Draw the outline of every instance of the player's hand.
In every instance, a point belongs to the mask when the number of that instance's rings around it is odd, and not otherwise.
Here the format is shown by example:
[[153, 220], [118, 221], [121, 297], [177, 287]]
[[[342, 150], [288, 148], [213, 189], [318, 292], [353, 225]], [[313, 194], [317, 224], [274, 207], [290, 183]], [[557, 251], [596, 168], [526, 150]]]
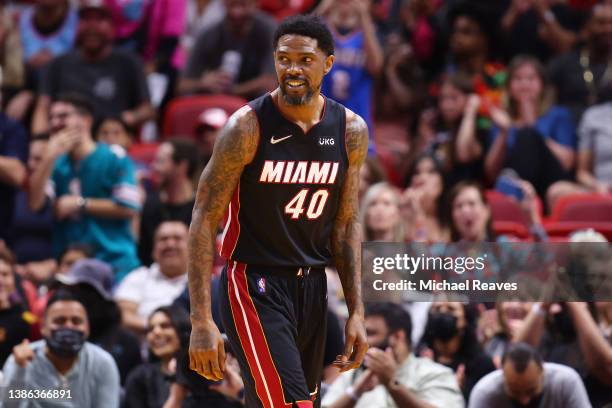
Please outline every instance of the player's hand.
[[190, 365], [190, 369], [196, 372], [207, 379], [214, 381], [219, 381], [223, 379], [223, 373], [225, 370], [226, 357], [224, 347], [224, 341], [219, 330], [213, 321], [209, 320], [200, 326], [193, 327], [190, 338], [189, 355]]
[[13, 356], [17, 365], [20, 367], [25, 368], [35, 357], [34, 351], [32, 349], [29, 344], [29, 339], [24, 339], [20, 344], [16, 345], [13, 349]]
[[340, 369], [341, 372], [360, 367], [362, 363], [368, 348], [363, 318], [359, 315], [352, 314], [349, 318], [345, 327], [345, 346], [343, 354], [338, 356], [336, 360], [333, 364]]

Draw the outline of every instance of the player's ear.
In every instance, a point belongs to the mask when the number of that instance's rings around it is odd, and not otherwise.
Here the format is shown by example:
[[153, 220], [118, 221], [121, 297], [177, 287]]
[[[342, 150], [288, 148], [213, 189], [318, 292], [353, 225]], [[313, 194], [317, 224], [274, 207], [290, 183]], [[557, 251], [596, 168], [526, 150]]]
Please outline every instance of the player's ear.
[[324, 74], [326, 75], [332, 69], [335, 57], [334, 55], [330, 55], [326, 57], [325, 63], [325, 67]]

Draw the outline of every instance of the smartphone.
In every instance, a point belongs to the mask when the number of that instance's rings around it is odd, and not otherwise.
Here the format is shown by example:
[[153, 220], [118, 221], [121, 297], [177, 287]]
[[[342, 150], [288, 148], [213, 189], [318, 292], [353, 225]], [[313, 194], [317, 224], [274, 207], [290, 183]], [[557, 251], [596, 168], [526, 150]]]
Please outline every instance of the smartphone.
[[495, 190], [503, 194], [508, 196], [513, 197], [519, 202], [523, 200], [524, 196], [524, 192], [522, 188], [517, 179], [513, 177], [506, 174], [501, 174], [498, 178], [495, 185]]

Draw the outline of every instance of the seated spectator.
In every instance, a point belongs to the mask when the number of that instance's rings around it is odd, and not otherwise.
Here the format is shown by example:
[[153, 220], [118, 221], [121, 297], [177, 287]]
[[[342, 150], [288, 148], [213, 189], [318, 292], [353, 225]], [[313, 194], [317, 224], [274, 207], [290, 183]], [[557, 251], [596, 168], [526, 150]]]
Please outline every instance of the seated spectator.
[[6, 360], [10, 355], [14, 346], [15, 346], [31, 336], [31, 326], [35, 321], [35, 317], [27, 311], [27, 304], [19, 295], [16, 288], [15, 277], [15, 259], [12, 253], [4, 247], [0, 247], [0, 364], [3, 365]]
[[55, 279], [62, 284], [61, 288], [68, 291], [86, 307], [90, 330], [88, 341], [100, 347], [109, 353], [114, 359], [119, 371], [121, 383], [123, 385], [129, 373], [141, 363], [140, 343], [138, 338], [131, 332], [121, 327], [121, 312], [111, 295], [113, 276], [112, 268], [106, 263], [93, 259], [84, 259], [76, 262], [67, 274], [58, 274]]
[[584, 385], [579, 375], [572, 369], [562, 365], [551, 363], [543, 363], [541, 357], [534, 348], [524, 343], [519, 343], [511, 346], [503, 357], [502, 368], [491, 373], [479, 381], [474, 388], [470, 397], [469, 408], [487, 408], [494, 407], [498, 408], [525, 407], [586, 408], [591, 407]]
[[276, 87], [276, 81], [273, 57], [273, 35], [276, 25], [272, 18], [257, 10], [257, 0], [225, 0], [226, 12], [225, 18], [207, 30], [200, 33], [193, 47], [182, 76], [178, 82], [178, 94], [201, 93], [232, 94], [252, 99]]
[[124, 325], [138, 333], [144, 332], [146, 328], [146, 319], [156, 308], [170, 304], [179, 296], [186, 286], [187, 282], [187, 242], [188, 228], [182, 221], [164, 221], [158, 227], [155, 232], [152, 258], [155, 262], [149, 267], [142, 267], [131, 272], [117, 288], [115, 297], [122, 311]]
[[384, 57], [382, 48], [376, 35], [376, 31], [367, 2], [357, 1], [337, 1], [324, 3], [316, 12], [324, 16], [334, 36], [335, 60], [332, 68], [323, 79], [322, 92], [327, 96], [341, 103], [362, 117], [366, 122], [370, 130], [370, 143], [372, 147], [373, 122], [372, 113], [373, 92], [374, 80], [382, 70]]
[[171, 384], [176, 374], [176, 365], [180, 350], [186, 350], [189, 344], [189, 335], [191, 328], [188, 314], [182, 308], [165, 306], [155, 309], [147, 321], [146, 340], [150, 356], [150, 361], [139, 366], [130, 373], [125, 389], [125, 408], [157, 408], [162, 407], [169, 397]]
[[396, 188], [384, 182], [373, 185], [367, 190], [361, 204], [360, 212], [361, 224], [363, 227], [363, 241], [403, 242], [404, 238], [404, 233], [403, 226], [400, 215], [400, 196]]
[[140, 211], [141, 199], [136, 185], [132, 161], [121, 147], [94, 143], [91, 132], [93, 117], [90, 104], [79, 95], [65, 95], [51, 105], [52, 134], [50, 144], [43, 161], [30, 179], [29, 205], [34, 211], [42, 208], [46, 200], [45, 191], [48, 181], [52, 181], [56, 223], [54, 230], [55, 253], [60, 254], [71, 243], [78, 242], [90, 245], [96, 252], [96, 257], [111, 264], [115, 270], [117, 281], [140, 264], [136, 255], [136, 247], [130, 229], [130, 220]]
[[112, 44], [113, 29], [108, 9], [100, 2], [85, 0], [78, 11], [80, 17], [77, 34], [77, 49], [54, 59], [50, 62], [42, 80], [33, 120], [32, 129], [35, 134], [50, 131], [49, 109], [51, 102], [57, 99], [60, 94], [75, 92], [85, 95], [95, 107], [95, 113], [99, 116], [120, 116], [129, 125], [135, 127], [154, 117], [154, 112], [150, 104], [147, 85], [141, 65], [135, 57], [127, 53], [114, 50]]
[[180, 221], [190, 226], [192, 212], [195, 200], [195, 192], [193, 180], [198, 170], [198, 154], [197, 147], [193, 141], [185, 138], [173, 138], [159, 145], [152, 167], [153, 175], [159, 186], [159, 191], [148, 192], [143, 208], [140, 227], [138, 253], [143, 265], [150, 265], [152, 261], [151, 257], [154, 233], [162, 221]]
[[426, 345], [433, 354], [433, 360], [450, 368], [455, 372], [459, 385], [467, 401], [473, 386], [485, 375], [496, 369], [490, 357], [486, 355], [481, 347], [476, 334], [477, 311], [474, 304], [464, 304], [459, 302], [435, 301], [430, 308], [428, 322], [425, 330], [424, 339]]
[[560, 55], [570, 51], [578, 40], [578, 32], [581, 27], [581, 15], [571, 8], [566, 2], [557, 0], [549, 0], [533, 2], [518, 0], [512, 0], [508, 6], [501, 20], [501, 28], [504, 35], [506, 56], [510, 58], [520, 54], [528, 54], [536, 56], [543, 61], [548, 61], [551, 56]]
[[512, 343], [515, 342], [516, 336], [532, 306], [533, 302], [519, 299], [510, 301], [497, 301], [495, 311], [499, 326], [498, 330], [487, 343], [485, 347], [485, 351], [491, 358], [497, 368], [501, 368], [501, 360], [504, 354]]
[[437, 108], [433, 110], [425, 110], [421, 115], [418, 130], [418, 136], [413, 145], [413, 157], [417, 157], [422, 154], [433, 154], [440, 163], [445, 173], [449, 175], [449, 186], [461, 180], [482, 180], [484, 148], [486, 137], [486, 132], [479, 128], [477, 123], [481, 101], [479, 96], [475, 94], [473, 85], [469, 78], [461, 75], [452, 75], [444, 78], [441, 82], [437, 100]]
[[59, 257], [59, 261], [58, 274], [63, 274], [68, 273], [71, 268], [72, 268], [73, 264], [82, 259], [90, 258], [94, 258], [94, 253], [90, 246], [85, 244], [77, 243], [73, 243], [68, 245]]
[[570, 179], [575, 166], [576, 146], [575, 128], [569, 112], [564, 108], [552, 105], [551, 94], [547, 91], [545, 73], [540, 63], [533, 57], [519, 56], [512, 61], [509, 68], [508, 90], [509, 106], [508, 113], [498, 109], [492, 112], [497, 126], [492, 131], [490, 137], [490, 147], [485, 160], [485, 170], [487, 179], [492, 182], [496, 179], [503, 168], [513, 168], [521, 178], [533, 184], [539, 196], [544, 199], [549, 188], [557, 181]]
[[612, 3], [600, 2], [592, 7], [588, 20], [583, 31], [584, 40], [577, 49], [556, 58], [550, 62], [548, 71], [551, 82], [555, 89], [557, 98], [557, 103], [568, 108], [572, 114], [574, 122], [578, 123], [585, 109], [591, 105], [599, 102], [599, 92], [609, 79], [610, 73], [609, 61], [612, 55], [612, 43], [609, 39], [612, 34]]
[[342, 373], [332, 384], [322, 401], [322, 407], [327, 408], [353, 407], [360, 408], [372, 407], [385, 408], [415, 406], [438, 406], [448, 408], [464, 407], [464, 401], [454, 376], [451, 370], [426, 358], [417, 357], [412, 354], [411, 339], [412, 325], [410, 315], [398, 305], [389, 303], [375, 303], [366, 308], [365, 326], [370, 347], [364, 361], [364, 368]]
[[551, 208], [558, 198], [569, 194], [590, 193], [596, 193], [607, 194], [612, 193], [612, 128], [609, 123], [612, 116], [612, 78], [607, 90], [607, 100], [586, 110], [583, 115], [578, 128], [578, 153], [576, 177], [577, 183], [571, 182], [557, 182], [550, 190], [548, 196]]
[[0, 112], [0, 197], [3, 197], [0, 201], [0, 241], [7, 240], [14, 212], [15, 198], [18, 189], [22, 187], [27, 177], [26, 163], [28, 150], [28, 137], [24, 128], [17, 122], [10, 119], [4, 114]]
[[402, 213], [404, 224], [406, 241], [429, 242], [448, 242], [449, 234], [444, 212], [445, 188], [445, 175], [438, 160], [432, 155], [423, 155], [415, 160], [409, 172], [408, 179], [408, 186], [402, 195]]
[[[491, 242], [507, 240], [504, 236], [496, 236], [493, 227], [493, 222], [490, 208], [483, 189], [479, 183], [471, 181], [465, 181], [457, 184], [451, 189], [448, 195], [448, 217], [450, 224], [451, 242]], [[521, 186], [525, 197], [521, 203], [521, 207], [526, 214], [529, 225], [529, 231], [536, 240], [547, 242], [548, 238], [542, 224], [535, 198], [535, 191], [528, 183], [523, 182]]]
[[119, 117], [104, 117], [96, 125], [94, 131], [94, 139], [98, 142], [105, 143], [109, 145], [117, 144], [128, 151], [132, 145], [135, 137], [134, 130], [130, 127]]
[[[3, 368], [4, 380], [3, 385], [11, 389], [65, 390], [70, 392], [70, 405], [76, 407], [115, 408], [119, 407], [119, 397], [120, 387], [118, 370], [112, 358], [106, 351], [88, 342], [89, 328], [86, 311], [83, 305], [68, 293], [59, 291], [51, 298], [47, 307], [42, 330], [44, 339], [30, 344], [27, 340], [16, 346]], [[4, 406], [8, 407], [26, 405], [23, 401], [9, 399], [9, 393], [4, 393]]]
[[[34, 261], [44, 261], [54, 258], [52, 239], [53, 217], [53, 209], [50, 201], [46, 201], [41, 209], [33, 212], [28, 205], [28, 185], [25, 190], [21, 190], [16, 194], [14, 211], [10, 233], [9, 245], [17, 257], [17, 262], [21, 264]], [[31, 138], [29, 146], [29, 153], [27, 161], [27, 172], [29, 178], [36, 171], [43, 161], [49, 144], [48, 135]]]

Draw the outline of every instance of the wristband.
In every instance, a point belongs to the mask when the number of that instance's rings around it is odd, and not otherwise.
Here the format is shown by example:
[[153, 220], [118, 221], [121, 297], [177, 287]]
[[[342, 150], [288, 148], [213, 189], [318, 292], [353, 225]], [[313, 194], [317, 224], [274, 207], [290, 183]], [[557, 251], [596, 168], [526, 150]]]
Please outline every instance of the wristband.
[[357, 402], [359, 399], [359, 397], [356, 392], [354, 387], [353, 386], [349, 386], [345, 391], [346, 395], [350, 397], [352, 401]]
[[78, 204], [80, 214], [84, 214], [85, 212], [88, 201], [88, 199], [82, 197], [82, 196], [77, 198], [77, 206]]

